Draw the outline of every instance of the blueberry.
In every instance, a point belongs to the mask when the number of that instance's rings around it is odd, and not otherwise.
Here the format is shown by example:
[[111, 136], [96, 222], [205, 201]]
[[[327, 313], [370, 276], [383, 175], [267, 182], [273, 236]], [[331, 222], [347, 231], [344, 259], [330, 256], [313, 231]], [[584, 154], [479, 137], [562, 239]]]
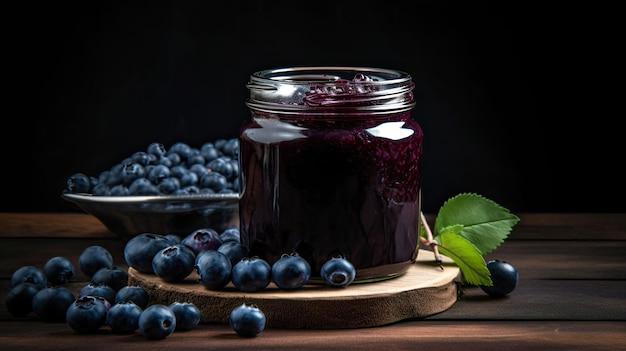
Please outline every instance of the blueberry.
[[172, 145], [170, 147], [168, 151], [168, 155], [173, 154], [178, 154], [181, 158], [185, 160], [191, 156], [193, 155], [193, 148], [190, 147], [187, 143], [178, 141], [180, 142], [176, 142]]
[[487, 267], [490, 273], [493, 284], [492, 286], [480, 286], [482, 290], [492, 297], [501, 297], [507, 295], [515, 289], [519, 280], [519, 274], [516, 268], [511, 264], [505, 261], [499, 260], [492, 260], [487, 262]]
[[229, 258], [222, 253], [215, 250], [207, 250], [199, 253], [196, 257], [196, 263], [195, 267], [199, 276], [199, 281], [202, 285], [211, 290], [219, 290], [226, 286], [230, 280], [232, 265]]
[[79, 333], [93, 333], [99, 330], [106, 322], [106, 315], [111, 306], [106, 300], [101, 297], [87, 295], [77, 298], [68, 308], [66, 312], [66, 322], [73, 330]]
[[147, 307], [149, 303], [149, 296], [147, 292], [143, 287], [139, 286], [132, 286], [128, 285], [118, 290], [116, 294], [114, 303], [128, 302], [131, 301], [133, 302], [143, 309]]
[[217, 250], [222, 244], [219, 234], [214, 230], [210, 228], [203, 228], [195, 230], [191, 233], [182, 239], [181, 243], [189, 248], [197, 255], [199, 252], [207, 250]]
[[158, 252], [167, 247], [176, 244], [174, 241], [162, 235], [147, 233], [142, 233], [132, 238], [125, 244], [124, 251], [125, 262], [131, 267], [143, 273], [154, 273], [152, 266], [152, 261], [154, 257]]
[[113, 260], [112, 256], [108, 250], [102, 246], [94, 245], [95, 246], [90, 246], [83, 250], [78, 259], [78, 265], [80, 270], [89, 277], [91, 278], [95, 272], [102, 268], [113, 268]]
[[209, 188], [217, 192], [223, 189], [227, 188], [228, 181], [225, 176], [218, 172], [209, 172], [202, 176], [199, 181], [199, 186], [203, 188]]
[[113, 304], [107, 313], [106, 318], [106, 323], [115, 334], [129, 334], [134, 332], [139, 329], [139, 319], [143, 309], [132, 301], [126, 301]]
[[176, 330], [190, 330], [194, 328], [199, 324], [201, 317], [201, 312], [199, 308], [194, 304], [190, 302], [181, 302], [175, 301], [168, 306], [174, 313], [176, 317]]
[[115, 290], [116, 292], [120, 289], [128, 284], [128, 276], [127, 272], [117, 267], [109, 268], [105, 267], [98, 270], [91, 278], [91, 282], [97, 284], [104, 284], [109, 286]]
[[166, 155], [167, 151], [165, 147], [162, 143], [157, 142], [153, 142], [148, 145], [148, 146], [146, 150], [147, 153], [154, 155], [158, 157], [162, 157]]
[[133, 180], [128, 187], [129, 195], [136, 196], [151, 196], [160, 195], [159, 191], [156, 185], [150, 182], [147, 178], [140, 177]]
[[144, 166], [139, 163], [131, 161], [125, 164], [121, 170], [121, 176], [123, 183], [128, 185], [132, 183], [138, 179], [145, 179], [146, 173]]
[[231, 312], [229, 318], [229, 323], [231, 327], [239, 336], [248, 337], [255, 337], [265, 329], [266, 317], [264, 313], [254, 304], [245, 304], [245, 303], [234, 308]]
[[110, 304], [114, 304], [115, 302], [117, 292], [111, 287], [103, 283], [95, 283], [91, 282], [86, 285], [80, 290], [78, 295], [79, 297], [86, 296], [99, 296], [105, 298]]
[[154, 167], [150, 168], [150, 169], [147, 175], [147, 179], [153, 184], [159, 184], [165, 179], [170, 177], [171, 173], [170, 168], [164, 165], [155, 165]]
[[64, 257], [60, 256], [56, 256], [49, 259], [45, 264], [43, 268], [43, 271], [48, 281], [52, 285], [59, 285], [69, 283], [75, 275], [75, 269], [73, 265], [70, 260]]
[[173, 311], [168, 306], [161, 304], [153, 304], [143, 310], [139, 318], [138, 325], [139, 331], [145, 338], [153, 340], [159, 339], [163, 339], [170, 335], [176, 329], [176, 317]]
[[272, 273], [271, 267], [267, 261], [255, 256], [251, 258], [244, 258], [235, 264], [232, 269], [231, 276], [231, 280], [233, 284], [238, 290], [246, 292], [252, 292], [261, 290], [267, 287], [271, 281]]
[[240, 228], [237, 226], [232, 226], [234, 227], [229, 227], [225, 229], [221, 234], [220, 232], [220, 238], [223, 243], [225, 243], [229, 241], [233, 241], [239, 243], [241, 242], [240, 237]]
[[193, 272], [195, 263], [195, 253], [188, 247], [181, 244], [165, 247], [155, 255], [152, 262], [152, 267], [155, 274], [163, 280], [167, 282], [176, 282], [184, 280], [189, 274]]
[[22, 266], [13, 272], [11, 279], [11, 283], [12, 287], [14, 287], [21, 283], [26, 282], [34, 284], [39, 289], [47, 287], [48, 283], [47, 278], [43, 271], [36, 267], [32, 266]]
[[230, 260], [233, 266], [243, 258], [249, 255], [249, 251], [248, 251], [247, 247], [237, 242], [230, 241], [225, 243], [218, 247], [217, 251], [221, 252], [227, 256]]
[[331, 258], [323, 264], [320, 270], [320, 275], [323, 281], [328, 285], [334, 287], [345, 287], [349, 285], [354, 281], [356, 274], [355, 266], [343, 256]]
[[24, 282], [18, 284], [11, 288], [5, 299], [5, 306], [10, 314], [15, 317], [22, 317], [27, 315], [33, 311], [32, 304], [33, 298], [37, 292], [41, 290], [37, 285], [28, 282]]
[[69, 306], [75, 301], [75, 297], [71, 291], [68, 288], [60, 286], [53, 287], [48, 287], [38, 291], [33, 297], [32, 302], [32, 308], [34, 313], [44, 322], [66, 322], [66, 312]]
[[172, 194], [179, 190], [181, 186], [180, 180], [178, 178], [172, 177], [166, 177], [168, 178], [163, 178], [157, 186], [158, 189], [161, 193], [166, 194]]
[[83, 173], [76, 173], [69, 176], [66, 183], [66, 190], [70, 193], [89, 193], [91, 189], [91, 184], [90, 177]]
[[280, 289], [287, 290], [295, 289], [300, 287], [307, 283], [311, 275], [311, 266], [305, 259], [296, 253], [284, 254], [272, 265], [272, 280]]

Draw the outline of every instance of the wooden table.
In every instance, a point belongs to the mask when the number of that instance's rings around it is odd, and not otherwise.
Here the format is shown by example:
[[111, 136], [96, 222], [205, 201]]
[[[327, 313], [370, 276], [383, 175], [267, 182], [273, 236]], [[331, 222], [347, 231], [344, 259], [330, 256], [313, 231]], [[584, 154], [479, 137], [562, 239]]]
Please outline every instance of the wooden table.
[[[104, 326], [98, 334], [86, 335], [75, 334], [65, 323], [48, 323], [40, 321], [34, 314], [21, 318], [14, 318], [7, 312], [4, 302], [0, 307], [0, 350], [217, 350], [239, 350], [243, 349], [280, 350], [310, 349], [321, 350], [464, 350], [626, 350], [626, 214], [569, 214], [529, 213], [519, 215], [521, 219], [505, 243], [486, 257], [506, 260], [516, 266], [520, 274], [520, 284], [508, 297], [499, 299], [490, 298], [477, 287], [462, 287], [460, 299], [450, 309], [423, 319], [403, 321], [382, 327], [332, 330], [292, 329], [267, 329], [255, 338], [239, 338], [227, 325], [203, 324], [188, 332], [175, 332], [163, 340], [151, 341], [138, 334], [116, 335]], [[127, 268], [123, 258], [123, 243], [93, 217], [78, 213], [0, 213], [0, 287], [4, 295], [9, 291], [11, 272], [23, 265], [42, 266], [52, 256], [64, 256], [76, 263], [84, 247], [100, 244], [110, 250], [117, 266]], [[76, 294], [89, 279], [78, 271], [74, 281], [68, 285]]]

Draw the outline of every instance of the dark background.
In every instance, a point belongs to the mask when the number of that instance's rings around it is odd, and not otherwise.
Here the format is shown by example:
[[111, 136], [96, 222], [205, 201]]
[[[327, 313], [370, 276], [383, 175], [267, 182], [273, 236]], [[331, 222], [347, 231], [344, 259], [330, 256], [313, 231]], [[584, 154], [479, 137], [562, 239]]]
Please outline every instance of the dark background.
[[409, 72], [414, 79], [417, 104], [413, 114], [424, 130], [423, 187], [423, 211], [435, 213], [447, 198], [462, 192], [477, 192], [516, 212], [625, 212], [622, 165], [624, 148], [621, 133], [623, 80], [616, 69], [624, 39], [618, 36], [618, 10], [605, 4], [559, 5], [542, 2], [428, 1], [365, 1], [313, 2], [226, 1], [120, 2], [83, 2], [50, 2], [3, 5], [3, 92], [2, 163], [0, 212], [78, 211], [59, 197], [69, 175], [77, 171], [95, 175], [156, 140], [168, 146], [179, 140], [199, 147], [203, 142], [236, 136], [242, 120], [248, 116], [245, 85], [251, 72], [268, 68], [308, 65], [342, 65], [392, 68]]

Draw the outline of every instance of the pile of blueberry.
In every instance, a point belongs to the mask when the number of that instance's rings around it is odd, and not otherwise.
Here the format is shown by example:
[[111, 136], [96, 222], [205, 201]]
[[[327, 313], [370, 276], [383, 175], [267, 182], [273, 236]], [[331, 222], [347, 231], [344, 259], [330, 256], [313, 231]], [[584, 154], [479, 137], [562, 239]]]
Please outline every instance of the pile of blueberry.
[[173, 195], [179, 195], [225, 193], [237, 193], [239, 189], [239, 166], [238, 162], [239, 144], [237, 137], [229, 139], [220, 139], [202, 144], [200, 148], [195, 148], [183, 142], [176, 142], [167, 149], [163, 144], [156, 142], [149, 144], [145, 151], [139, 151], [134, 153], [109, 169], [101, 172], [97, 177], [88, 175], [84, 173], [74, 173], [68, 177], [64, 192], [69, 193], [86, 193], [98, 196]]
[[[190, 330], [199, 324], [202, 312], [193, 303], [175, 301], [168, 305], [155, 303], [150, 305], [148, 293], [140, 286], [128, 285], [128, 277], [127, 273], [113, 266], [112, 254], [103, 247], [95, 245], [86, 248], [79, 257], [78, 264], [80, 270], [90, 278], [89, 282], [81, 288], [77, 295], [64, 285], [71, 282], [76, 272], [74, 265], [69, 259], [59, 256], [49, 259], [41, 269], [34, 266], [23, 266], [15, 270], [11, 277], [11, 288], [6, 296], [5, 305], [9, 313], [15, 317], [24, 317], [34, 312], [42, 321], [54, 323], [58, 322], [65, 323], [77, 333], [95, 333], [107, 325], [113, 333], [126, 334], [139, 333], [148, 339], [164, 339], [176, 330]], [[265, 328], [265, 316], [257, 306], [244, 304], [232, 309], [230, 323], [234, 331], [241, 336], [255, 336]]]
[[[153, 274], [168, 282], [180, 282], [196, 270], [201, 284], [209, 290], [220, 290], [230, 283], [240, 291], [253, 292], [265, 289], [272, 281], [279, 289], [286, 290], [298, 289], [308, 282], [311, 276], [311, 265], [296, 252], [283, 254], [278, 260], [271, 265], [266, 261], [256, 256], [250, 257], [248, 249], [241, 244], [239, 227], [233, 225], [220, 233], [210, 228], [197, 229], [181, 239], [175, 236], [144, 233], [135, 236], [126, 243], [124, 250], [124, 257], [129, 266], [142, 273]], [[320, 275], [324, 282], [333, 287], [346, 287], [352, 283], [356, 275], [355, 267], [343, 256], [337, 256], [329, 259], [321, 268]]]

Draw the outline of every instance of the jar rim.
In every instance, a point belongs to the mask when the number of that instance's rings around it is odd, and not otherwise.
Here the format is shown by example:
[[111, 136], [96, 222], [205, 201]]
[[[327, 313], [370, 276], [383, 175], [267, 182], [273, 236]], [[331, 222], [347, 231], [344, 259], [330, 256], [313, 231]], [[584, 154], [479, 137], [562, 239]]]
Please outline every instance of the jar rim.
[[337, 66], [304, 66], [300, 67], [275, 68], [258, 71], [251, 74], [249, 83], [245, 86], [250, 90], [250, 96], [246, 103], [251, 108], [268, 112], [274, 111], [289, 112], [295, 112], [305, 110], [309, 113], [316, 111], [323, 113], [329, 110], [369, 111], [378, 113], [397, 112], [409, 110], [415, 106], [412, 92], [414, 85], [410, 74], [399, 70], [369, 67]]

